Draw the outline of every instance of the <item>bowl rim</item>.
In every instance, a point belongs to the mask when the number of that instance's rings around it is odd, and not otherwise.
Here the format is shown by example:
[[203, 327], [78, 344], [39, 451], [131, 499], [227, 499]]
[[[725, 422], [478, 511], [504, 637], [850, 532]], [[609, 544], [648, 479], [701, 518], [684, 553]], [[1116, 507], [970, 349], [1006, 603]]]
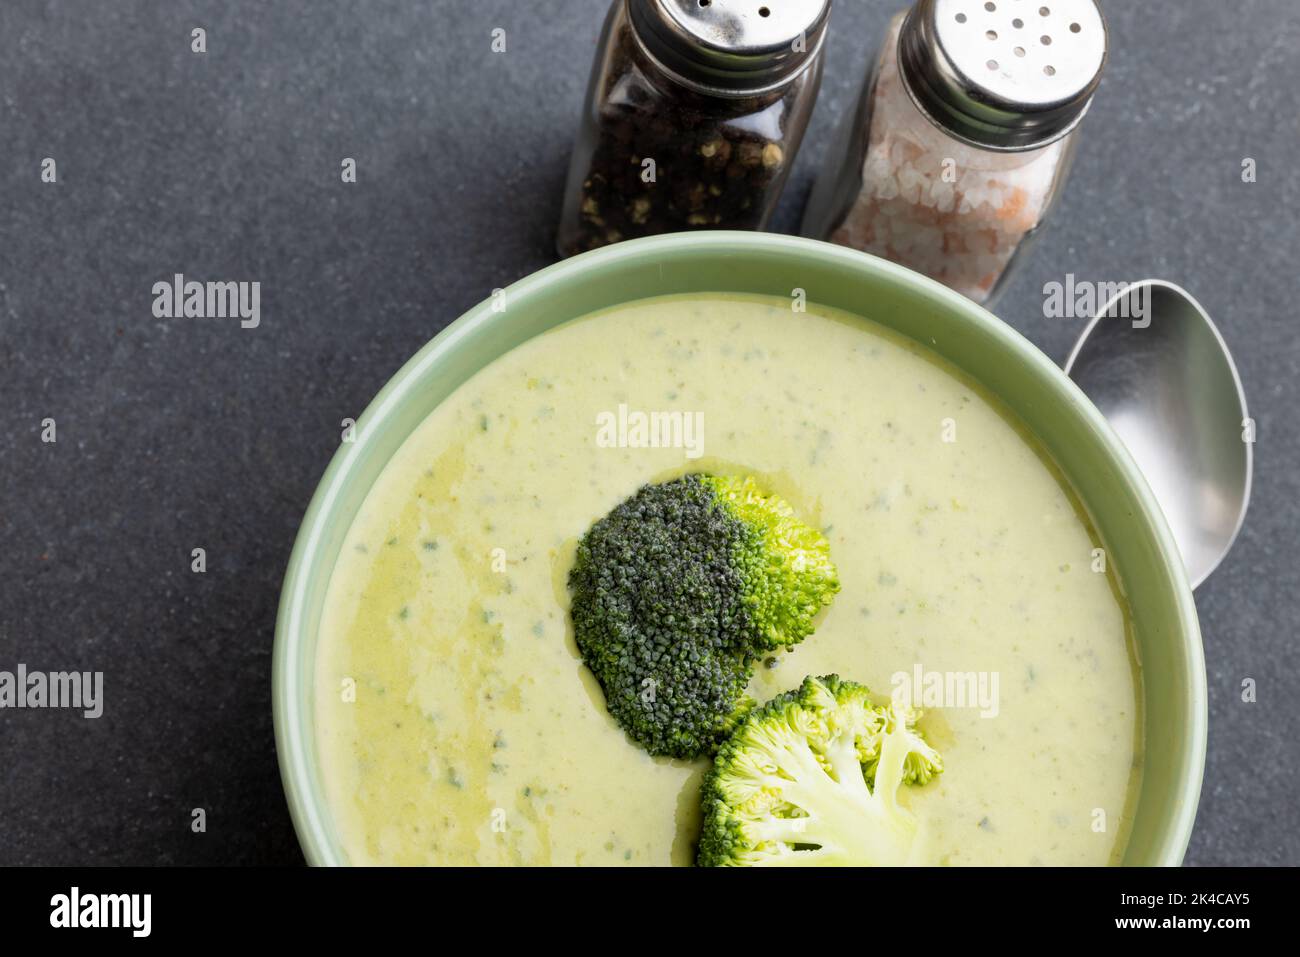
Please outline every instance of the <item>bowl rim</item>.
[[[504, 288], [513, 310], [543, 289], [575, 281], [590, 270], [685, 250], [733, 257], [761, 251], [817, 260], [851, 271], [875, 273], [883, 282], [901, 283], [938, 306], [982, 327], [980, 332], [1036, 371], [1054, 393], [1053, 400], [1085, 420], [1145, 513], [1162, 563], [1175, 588], [1173, 597], [1186, 661], [1179, 683], [1188, 704], [1189, 721], [1178, 731], [1188, 759], [1180, 786], [1193, 799], [1177, 801], [1169, 810], [1163, 864], [1180, 865], [1193, 829], [1203, 781], [1208, 722], [1205, 663], [1197, 613], [1181, 556], [1155, 497], [1132, 457], [1099, 411], [1060, 367], [1015, 329], [974, 302], [931, 279], [887, 260], [829, 243], [781, 234], [727, 231], [700, 231], [656, 236], [622, 242], [554, 263]], [[325, 798], [314, 785], [302, 737], [315, 731], [298, 719], [305, 689], [293, 680], [302, 651], [309, 564], [331, 524], [331, 515], [352, 471], [361, 467], [358, 444], [339, 444], [310, 500], [294, 542], [283, 581], [272, 654], [272, 704], [275, 747], [290, 815], [306, 861], [313, 866], [342, 864], [330, 851], [330, 837], [324, 819]], [[371, 429], [416, 391], [424, 374], [478, 330], [505, 319], [508, 313], [495, 311], [490, 297], [471, 307], [432, 338], [392, 375], [355, 421]]]

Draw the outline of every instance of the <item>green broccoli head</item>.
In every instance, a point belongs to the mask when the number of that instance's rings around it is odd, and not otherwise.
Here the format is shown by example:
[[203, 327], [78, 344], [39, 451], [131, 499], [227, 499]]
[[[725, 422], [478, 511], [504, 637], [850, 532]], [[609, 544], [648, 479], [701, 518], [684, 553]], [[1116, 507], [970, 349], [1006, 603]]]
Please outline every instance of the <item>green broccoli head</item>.
[[901, 784], [922, 785], [942, 771], [942, 760], [915, 728], [916, 715], [896, 704], [878, 708], [872, 705], [867, 687], [832, 676], [806, 678], [799, 689], [781, 695], [747, 715], [720, 749], [702, 787], [704, 821], [698, 853], [699, 866], [892, 866], [910, 863], [918, 826], [916, 819], [896, 802], [897, 790]]
[[793, 646], [813, 631], [813, 619], [839, 589], [838, 574], [829, 556], [829, 543], [820, 532], [800, 522], [786, 501], [763, 493], [752, 478], [702, 476], [725, 512], [740, 524], [741, 533], [730, 549], [730, 564], [739, 571], [742, 588], [741, 599], [748, 617], [747, 627], [759, 650], [777, 650]]
[[753, 480], [692, 474], [668, 482], [646, 486], [593, 525], [580, 542], [568, 580], [577, 648], [603, 689], [609, 711], [632, 738], [652, 754], [688, 758], [712, 752], [753, 703], [744, 693], [756, 658], [775, 649], [793, 647], [813, 630], [813, 618], [840, 587], [824, 536], [799, 522], [786, 502], [761, 492]]

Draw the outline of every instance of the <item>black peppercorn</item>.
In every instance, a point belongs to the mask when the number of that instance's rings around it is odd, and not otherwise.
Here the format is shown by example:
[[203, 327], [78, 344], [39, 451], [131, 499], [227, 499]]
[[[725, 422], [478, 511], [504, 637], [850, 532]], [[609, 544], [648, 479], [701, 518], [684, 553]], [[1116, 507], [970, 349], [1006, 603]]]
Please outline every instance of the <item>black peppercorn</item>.
[[[783, 187], [814, 102], [820, 78], [820, 47], [830, 0], [809, 3], [781, 18], [759, 13], [760, 5], [721, 0], [702, 6], [678, 0], [616, 0], [607, 19], [589, 90], [585, 117], [574, 152], [558, 240], [559, 252], [565, 256], [634, 237], [691, 229], [764, 229]], [[725, 36], [745, 50], [740, 55], [719, 37]]]

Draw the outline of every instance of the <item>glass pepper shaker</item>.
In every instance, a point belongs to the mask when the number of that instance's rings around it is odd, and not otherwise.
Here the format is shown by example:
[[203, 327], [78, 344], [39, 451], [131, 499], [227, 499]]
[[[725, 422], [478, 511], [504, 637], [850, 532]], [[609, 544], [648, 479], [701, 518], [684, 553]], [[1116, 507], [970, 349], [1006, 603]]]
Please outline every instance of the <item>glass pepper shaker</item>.
[[820, 85], [822, 49], [831, 0], [614, 0], [604, 25], [572, 159], [557, 242], [560, 255], [566, 256], [637, 236], [693, 229], [764, 229], [773, 211], [800, 143]]
[[846, 118], [804, 215], [802, 233], [876, 254], [933, 277], [975, 301], [988, 304], [1004, 286], [1016, 262], [1049, 215], [1067, 176], [1076, 144], [1076, 128], [1091, 103], [1107, 54], [1107, 30], [1096, 0], [920, 0], [893, 19], [884, 47], [864, 87], [855, 115]]

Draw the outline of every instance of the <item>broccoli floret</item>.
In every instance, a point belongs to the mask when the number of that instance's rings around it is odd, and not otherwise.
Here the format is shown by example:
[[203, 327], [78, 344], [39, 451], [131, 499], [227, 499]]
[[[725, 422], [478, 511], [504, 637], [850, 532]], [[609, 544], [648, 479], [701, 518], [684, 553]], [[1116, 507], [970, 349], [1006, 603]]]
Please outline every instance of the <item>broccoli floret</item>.
[[628, 734], [651, 754], [690, 757], [711, 753], [753, 704], [745, 693], [756, 659], [793, 646], [813, 631], [813, 618], [840, 587], [826, 539], [800, 522], [785, 501], [762, 493], [752, 479], [692, 474], [664, 483], [647, 485], [594, 524], [581, 540], [569, 578], [576, 643], [583, 659], [603, 689], [608, 709]]
[[702, 787], [704, 822], [698, 853], [699, 866], [891, 866], [909, 863], [915, 844], [918, 821], [895, 801], [900, 784], [922, 785], [942, 771], [942, 759], [914, 727], [917, 715], [896, 704], [873, 707], [866, 686], [831, 676], [806, 678], [801, 686], [750, 712], [720, 749]]

